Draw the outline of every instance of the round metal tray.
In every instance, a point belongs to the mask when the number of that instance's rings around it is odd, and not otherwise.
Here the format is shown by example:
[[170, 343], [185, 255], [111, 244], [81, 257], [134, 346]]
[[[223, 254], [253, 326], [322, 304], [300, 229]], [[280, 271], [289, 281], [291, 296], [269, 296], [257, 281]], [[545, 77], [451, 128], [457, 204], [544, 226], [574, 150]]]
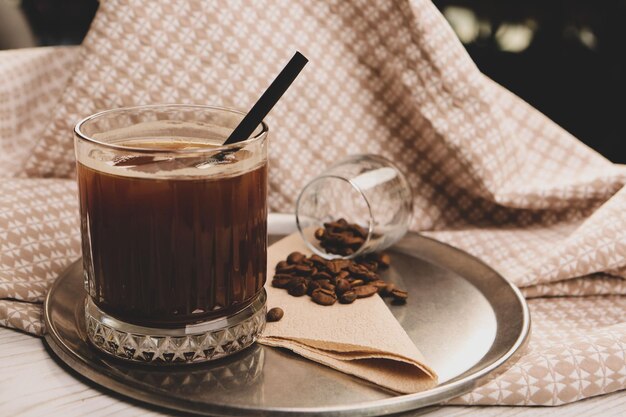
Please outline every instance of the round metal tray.
[[[365, 382], [304, 359], [285, 350], [256, 345], [234, 356], [211, 363], [158, 369], [125, 363], [102, 355], [88, 344], [84, 326], [84, 296], [81, 262], [74, 263], [57, 279], [44, 304], [45, 339], [52, 351], [71, 368], [96, 383], [128, 397], [172, 409], [210, 415], [241, 416], [258, 415], [365, 416], [391, 414], [433, 405], [463, 394], [512, 363], [529, 337], [530, 319], [526, 302], [518, 290], [488, 266], [464, 252], [411, 232], [391, 250], [392, 266], [385, 277], [410, 292], [409, 302], [403, 306], [388, 306], [439, 376], [439, 385], [431, 390], [409, 395], [396, 395]], [[269, 224], [273, 239], [294, 229], [293, 216], [271, 215]]]

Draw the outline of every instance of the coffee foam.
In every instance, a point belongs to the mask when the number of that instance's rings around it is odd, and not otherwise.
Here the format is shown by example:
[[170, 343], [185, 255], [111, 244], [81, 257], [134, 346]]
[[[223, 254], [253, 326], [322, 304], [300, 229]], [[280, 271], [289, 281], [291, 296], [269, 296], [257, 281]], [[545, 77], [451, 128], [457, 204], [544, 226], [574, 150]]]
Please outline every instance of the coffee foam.
[[210, 146], [218, 146], [222, 144], [232, 131], [232, 128], [199, 121], [160, 120], [156, 121], [149, 121], [139, 122], [131, 125], [118, 128], [107, 128], [104, 122], [103, 131], [91, 134], [93, 138], [99, 141], [109, 143], [122, 143], [141, 140], [148, 140], [158, 138], [167, 138], [172, 141], [180, 139]]
[[[119, 150], [81, 140], [77, 144], [78, 159], [80, 163], [95, 170], [114, 175], [138, 178], [162, 179], [166, 178], [191, 179], [235, 176], [254, 169], [264, 164], [264, 142], [249, 144], [246, 149], [241, 149], [233, 153], [227, 153], [214, 150], [220, 147], [231, 130], [225, 127], [195, 122], [173, 121], [141, 122], [128, 127], [113, 129], [91, 135], [98, 141], [130, 148], [154, 149], [154, 153]], [[195, 151], [199, 152], [176, 153], [182, 151]]]

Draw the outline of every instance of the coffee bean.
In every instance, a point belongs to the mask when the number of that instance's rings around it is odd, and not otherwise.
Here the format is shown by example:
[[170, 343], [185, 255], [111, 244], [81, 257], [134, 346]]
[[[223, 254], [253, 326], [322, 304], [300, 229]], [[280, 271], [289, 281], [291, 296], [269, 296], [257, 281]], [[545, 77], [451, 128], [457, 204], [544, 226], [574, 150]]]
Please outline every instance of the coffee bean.
[[364, 239], [367, 237], [368, 231], [368, 230], [354, 223], [350, 229], [353, 233], [354, 235]]
[[356, 300], [357, 296], [355, 292], [353, 291], [348, 291], [344, 293], [339, 297], [339, 302], [342, 304], [350, 304]]
[[301, 262], [305, 259], [305, 255], [301, 253], [296, 251], [297, 252], [292, 252], [287, 258], [287, 262], [290, 264], [297, 264]]
[[271, 285], [274, 287], [279, 288], [283, 288], [283, 289], [288, 287], [292, 279], [291, 277], [287, 276], [275, 276], [272, 281]]
[[337, 275], [341, 270], [341, 264], [336, 260], [332, 260], [327, 263], [327, 267], [330, 273], [334, 275]]
[[320, 288], [324, 286], [325, 285], [331, 284], [331, 281], [329, 280], [324, 279], [322, 280], [318, 280], [314, 281], [317, 282], [319, 284]]
[[276, 271], [277, 273], [284, 274], [290, 274], [294, 272], [296, 268], [296, 265], [291, 264], [287, 264], [285, 261], [285, 264], [280, 266], [280, 269], [277, 265]]
[[363, 281], [370, 282], [376, 281], [380, 279], [379, 275], [370, 271], [367, 273], [362, 276]]
[[327, 230], [339, 231], [343, 231], [347, 230], [348, 226], [348, 222], [344, 219], [338, 219], [337, 221], [324, 223], [324, 228]]
[[387, 285], [388, 284], [384, 281], [382, 280], [378, 280], [376, 281], [370, 282], [369, 285], [371, 285], [375, 287], [379, 293], [385, 289]]
[[321, 240], [324, 238], [325, 234], [325, 229], [323, 228], [318, 228], [314, 233], [315, 238], [319, 240]]
[[302, 277], [292, 276], [287, 288], [289, 288], [293, 286], [299, 285], [303, 283], [307, 284], [307, 280], [306, 279]]
[[338, 254], [345, 257], [348, 256], [352, 255], [354, 252], [354, 250], [353, 250], [348, 247], [339, 247], [338, 250], [337, 254]]
[[338, 245], [339, 244], [344, 244], [345, 235], [342, 233], [335, 233], [328, 231], [326, 231], [325, 236], [325, 241], [334, 244]]
[[366, 283], [363, 280], [359, 279], [353, 279], [355, 280], [351, 281], [351, 285], [354, 287], [363, 285]]
[[336, 275], [332, 275], [334, 276], [331, 276], [330, 281], [331, 284], [336, 285], [337, 280], [337, 276]]
[[294, 278], [294, 275], [290, 274], [276, 273], [273, 278], [278, 279], [290, 279]]
[[345, 270], [343, 270], [337, 275], [337, 279], [347, 279], [349, 276], [349, 272]]
[[322, 285], [321, 283], [321, 288], [326, 289], [326, 290], [335, 292], [336, 288], [336, 286], [330, 283], [323, 283]]
[[392, 291], [395, 289], [395, 285], [392, 283], [388, 283], [383, 289], [379, 290], [379, 293], [381, 296], [388, 297], [392, 295]]
[[344, 270], [348, 269], [348, 267], [354, 263], [354, 261], [345, 259], [335, 259], [334, 262], [338, 265], [340, 269]]
[[371, 275], [371, 271], [364, 267], [364, 266], [356, 264], [352, 263], [354, 264], [349, 265], [348, 268], [350, 275], [360, 278], [365, 278], [370, 275]]
[[395, 288], [392, 291], [392, 295], [397, 298], [405, 298], [405, 300], [408, 296], [408, 294], [406, 291]]
[[335, 287], [336, 293], [340, 295], [350, 290], [351, 290], [352, 286], [348, 280], [341, 278], [338, 279]]
[[313, 281], [313, 280], [309, 282], [307, 290], [307, 293], [310, 297], [312, 293], [315, 289], [321, 288], [321, 284], [317, 281]]
[[330, 244], [326, 244], [328, 245], [322, 245], [323, 248], [329, 253], [337, 254], [341, 255], [341, 249], [337, 247]]
[[390, 266], [391, 260], [389, 255], [385, 253], [381, 253], [379, 256], [378, 263], [379, 263], [381, 268], [384, 269], [388, 268]]
[[280, 308], [276, 307], [271, 309], [267, 312], [266, 319], [269, 322], [276, 322], [280, 320], [281, 320], [284, 315], [284, 311]]
[[313, 268], [311, 266], [305, 265], [300, 264], [295, 266], [294, 273], [300, 276], [311, 276], [313, 272]]
[[358, 248], [364, 243], [364, 239], [357, 237], [344, 236], [343, 238], [343, 242], [342, 243], [352, 248]]
[[335, 292], [334, 291], [329, 289], [321, 288], [320, 290], [321, 292], [329, 295], [336, 296]]
[[326, 267], [326, 265], [327, 261], [323, 258], [318, 255], [314, 254], [309, 259], [312, 263], [319, 267]]
[[372, 272], [376, 272], [378, 269], [378, 263], [374, 261], [361, 261], [359, 264], [366, 268], [370, 271]]
[[297, 252], [291, 252], [287, 258], [287, 262], [291, 264], [298, 264], [303, 261], [306, 257], [303, 253]]
[[318, 280], [329, 280], [333, 277], [331, 275], [326, 272], [319, 272], [311, 277], [313, 278], [311, 279]]
[[311, 297], [314, 302], [321, 305], [328, 306], [333, 304], [338, 300], [334, 292], [330, 291], [320, 288], [313, 291]]
[[275, 267], [275, 271], [277, 272], [282, 269], [289, 266], [288, 262], [283, 260], [283, 261], [278, 262]]
[[398, 289], [394, 289], [391, 291], [391, 295], [393, 298], [393, 302], [398, 304], [402, 304], [405, 303], [408, 297], [408, 293], [405, 291]]
[[371, 285], [362, 285], [357, 287], [353, 288], [353, 290], [358, 298], [364, 298], [369, 297], [377, 293], [377, 288]]
[[294, 285], [290, 285], [288, 288], [288, 293], [293, 296], [298, 297], [305, 295], [307, 292], [308, 285], [304, 282], [301, 282]]

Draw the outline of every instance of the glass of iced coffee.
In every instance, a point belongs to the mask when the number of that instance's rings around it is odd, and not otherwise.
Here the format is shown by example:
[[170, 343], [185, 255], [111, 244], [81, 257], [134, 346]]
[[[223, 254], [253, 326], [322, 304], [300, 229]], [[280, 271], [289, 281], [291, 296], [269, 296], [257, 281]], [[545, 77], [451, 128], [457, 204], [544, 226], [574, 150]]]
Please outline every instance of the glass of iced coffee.
[[86, 118], [75, 126], [75, 144], [80, 204], [84, 281], [86, 290], [85, 313], [87, 336], [94, 346], [111, 355], [133, 361], [155, 364], [204, 362], [228, 355], [252, 345], [265, 325], [265, 292], [267, 240], [267, 127], [263, 122], [246, 141], [226, 146], [221, 145], [243, 117], [243, 113], [225, 108], [185, 105], [154, 105], [104, 111]]

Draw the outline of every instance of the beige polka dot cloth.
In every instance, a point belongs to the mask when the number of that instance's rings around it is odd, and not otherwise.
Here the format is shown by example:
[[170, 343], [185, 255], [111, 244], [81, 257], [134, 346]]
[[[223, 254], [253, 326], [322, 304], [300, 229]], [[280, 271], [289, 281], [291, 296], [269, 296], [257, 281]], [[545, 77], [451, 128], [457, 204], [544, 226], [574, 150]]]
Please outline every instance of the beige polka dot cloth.
[[40, 304], [49, 286], [60, 271], [80, 254], [73, 173], [72, 126], [77, 120], [96, 111], [114, 107], [154, 103], [206, 103], [248, 109], [297, 48], [310, 59], [309, 65], [270, 115], [271, 210], [291, 211], [299, 188], [332, 161], [352, 153], [377, 153], [394, 160], [407, 175], [414, 189], [415, 205], [412, 228], [475, 254], [522, 288], [529, 301], [533, 318], [533, 334], [528, 352], [511, 369], [453, 402], [463, 404], [557, 405], [626, 388], [626, 188], [626, 170], [591, 150], [527, 104], [480, 73], [435, 7], [427, 0], [228, 1], [190, 0], [104, 0], [84, 44], [78, 48], [53, 48], [0, 52], [0, 324], [36, 334], [41, 334]]

